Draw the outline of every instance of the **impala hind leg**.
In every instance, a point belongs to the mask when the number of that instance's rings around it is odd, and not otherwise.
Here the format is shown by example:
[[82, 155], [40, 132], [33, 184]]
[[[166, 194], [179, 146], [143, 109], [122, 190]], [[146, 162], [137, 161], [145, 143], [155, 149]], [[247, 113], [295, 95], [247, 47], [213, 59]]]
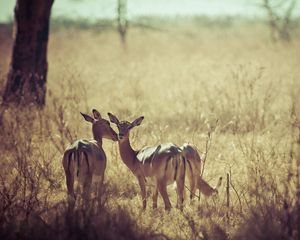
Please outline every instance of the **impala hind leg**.
[[176, 187], [177, 193], [177, 206], [182, 212], [183, 208], [184, 196], [185, 190], [184, 192], [185, 188], [184, 190], [185, 184], [185, 176], [183, 172], [181, 175], [176, 178], [176, 182], [177, 188]]
[[184, 194], [184, 179], [180, 179], [176, 180], [177, 187], [176, 191], [177, 189], [177, 206], [181, 211], [183, 210]]
[[67, 161], [64, 161], [64, 167], [66, 179], [67, 190], [68, 198], [68, 209], [70, 210], [74, 209], [75, 205], [76, 197], [74, 190], [74, 181], [73, 166], [71, 161], [70, 166]]
[[189, 180], [190, 184], [190, 202], [191, 204], [193, 199], [196, 195], [197, 185], [197, 176], [194, 176]]
[[84, 180], [83, 184], [82, 195], [84, 206], [87, 207], [89, 206], [90, 197], [92, 181], [92, 175], [87, 175]]
[[165, 210], [169, 210], [171, 209], [171, 205], [167, 192], [167, 188], [166, 184], [164, 180], [159, 180], [158, 183], [158, 189], [164, 201], [165, 206]]
[[71, 172], [66, 172], [66, 180], [68, 195], [68, 206], [69, 210], [70, 210], [74, 209], [76, 197], [74, 191], [74, 178], [73, 174], [69, 173]]
[[156, 209], [157, 207], [158, 193], [158, 183], [156, 180], [155, 185], [153, 191], [152, 199], [153, 201], [153, 209]]
[[75, 204], [76, 196], [74, 192], [74, 163], [72, 160], [73, 155], [71, 151], [66, 151], [63, 156], [62, 162], [65, 174], [66, 180], [67, 190], [68, 208], [70, 210], [72, 210], [74, 208]]
[[100, 208], [102, 205], [102, 201], [105, 201], [102, 198], [102, 197], [104, 194], [104, 185], [103, 187], [104, 181], [104, 176], [102, 175], [99, 179], [96, 184], [96, 198], [98, 202], [98, 207]]
[[193, 169], [193, 168], [189, 159], [187, 159], [186, 169], [188, 180], [189, 178], [189, 194], [190, 202], [191, 204], [194, 197], [196, 194], [197, 175], [196, 174]]
[[190, 201], [191, 203], [194, 196], [195, 196], [196, 186], [196, 182], [195, 178], [192, 173], [189, 172], [188, 174], [189, 184], [189, 195]]
[[139, 176], [137, 177], [138, 179], [139, 184], [140, 186], [142, 198], [143, 208], [144, 211], [146, 208], [146, 193], [145, 180], [144, 176]]

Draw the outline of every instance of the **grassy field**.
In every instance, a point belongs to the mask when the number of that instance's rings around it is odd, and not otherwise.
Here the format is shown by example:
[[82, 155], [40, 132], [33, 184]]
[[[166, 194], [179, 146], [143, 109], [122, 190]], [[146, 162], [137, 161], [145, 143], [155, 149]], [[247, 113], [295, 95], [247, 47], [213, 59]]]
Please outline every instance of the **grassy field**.
[[[126, 48], [121, 45], [118, 34], [112, 30], [99, 31], [94, 29], [73, 27], [56, 27], [51, 30], [48, 53], [49, 67], [47, 105], [43, 111], [13, 109], [3, 113], [1, 127], [1, 189], [1, 236], [7, 238], [40, 238], [41, 234], [46, 238], [57, 236], [61, 239], [69, 238], [136, 239], [299, 239], [299, 160], [298, 129], [291, 125], [300, 118], [299, 94], [300, 90], [300, 39], [296, 37], [291, 43], [270, 42], [268, 28], [254, 23], [244, 25], [184, 27], [160, 30], [137, 28], [129, 29]], [[131, 133], [131, 141], [134, 149], [166, 142], [172, 142], [181, 145], [186, 142], [196, 145], [205, 160], [204, 179], [214, 186], [221, 175], [226, 180], [226, 174], [230, 173], [230, 205], [228, 209], [225, 180], [220, 188], [218, 196], [206, 198], [202, 196], [191, 205], [187, 200], [183, 213], [174, 208], [169, 212], [165, 212], [163, 202], [159, 196], [158, 210], [152, 210], [150, 192], [146, 211], [141, 211], [141, 198], [137, 180], [121, 160], [116, 142], [104, 141], [104, 147], [108, 161], [105, 180], [106, 192], [101, 211], [78, 211], [71, 219], [66, 212], [66, 188], [61, 158], [64, 149], [74, 140], [80, 138], [92, 138], [90, 125], [84, 121], [79, 112], [91, 113], [91, 108], [96, 108], [108, 119], [106, 112], [112, 112], [124, 120], [133, 120], [141, 115], [145, 116], [144, 122]], [[4, 87], [5, 74], [8, 70], [12, 45], [11, 30], [5, 26], [0, 26], [0, 78]], [[174, 206], [176, 199], [175, 190], [170, 185], [168, 192]], [[206, 142], [211, 147], [206, 152]]]

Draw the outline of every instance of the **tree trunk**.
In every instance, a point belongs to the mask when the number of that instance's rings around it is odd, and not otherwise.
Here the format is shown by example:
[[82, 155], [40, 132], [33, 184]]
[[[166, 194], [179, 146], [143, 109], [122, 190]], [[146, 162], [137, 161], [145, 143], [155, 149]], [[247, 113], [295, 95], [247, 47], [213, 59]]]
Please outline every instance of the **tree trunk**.
[[15, 10], [14, 37], [14, 41], [11, 64], [3, 97], [3, 103], [6, 104], [13, 103], [19, 105], [35, 104], [42, 107], [45, 103], [46, 88], [47, 72], [48, 68], [47, 59], [47, 48], [49, 31], [49, 27], [51, 8], [54, 0], [17, 0]]

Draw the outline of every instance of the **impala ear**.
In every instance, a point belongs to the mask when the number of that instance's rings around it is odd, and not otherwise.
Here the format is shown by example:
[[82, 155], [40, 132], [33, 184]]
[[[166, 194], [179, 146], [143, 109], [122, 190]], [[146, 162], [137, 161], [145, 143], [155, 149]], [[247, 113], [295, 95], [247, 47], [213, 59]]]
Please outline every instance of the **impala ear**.
[[142, 122], [144, 118], [144, 116], [142, 116], [134, 120], [131, 124], [131, 128], [136, 127], [134, 126], [139, 126]]
[[95, 109], [92, 110], [95, 120], [96, 119], [101, 119], [102, 118], [100, 113]]
[[93, 118], [90, 116], [86, 114], [80, 112], [82, 116], [83, 116], [86, 121], [93, 123], [94, 122], [94, 118]]
[[119, 121], [117, 117], [111, 113], [108, 113], [109, 118], [111, 122], [116, 124], [117, 126], [119, 123]]

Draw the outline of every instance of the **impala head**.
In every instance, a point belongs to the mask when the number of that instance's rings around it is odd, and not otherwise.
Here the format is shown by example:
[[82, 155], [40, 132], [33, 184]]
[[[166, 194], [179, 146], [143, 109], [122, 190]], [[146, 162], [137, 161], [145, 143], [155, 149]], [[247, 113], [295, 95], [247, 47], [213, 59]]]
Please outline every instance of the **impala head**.
[[117, 125], [119, 131], [118, 135], [118, 139], [121, 140], [125, 139], [129, 137], [129, 132], [133, 127], [138, 126], [140, 125], [144, 118], [144, 116], [142, 116], [136, 119], [132, 122], [131, 123], [127, 121], [119, 121], [118, 118], [111, 113], [108, 113], [109, 118], [112, 123], [116, 124], [116, 127]]
[[95, 109], [92, 110], [93, 114], [93, 117], [83, 113], [81, 113], [85, 120], [91, 123], [92, 123], [92, 129], [93, 135], [95, 140], [100, 140], [103, 138], [109, 139], [115, 141], [119, 140], [118, 139], [118, 136], [115, 131], [111, 128], [110, 123], [109, 121], [101, 117], [101, 114]]

